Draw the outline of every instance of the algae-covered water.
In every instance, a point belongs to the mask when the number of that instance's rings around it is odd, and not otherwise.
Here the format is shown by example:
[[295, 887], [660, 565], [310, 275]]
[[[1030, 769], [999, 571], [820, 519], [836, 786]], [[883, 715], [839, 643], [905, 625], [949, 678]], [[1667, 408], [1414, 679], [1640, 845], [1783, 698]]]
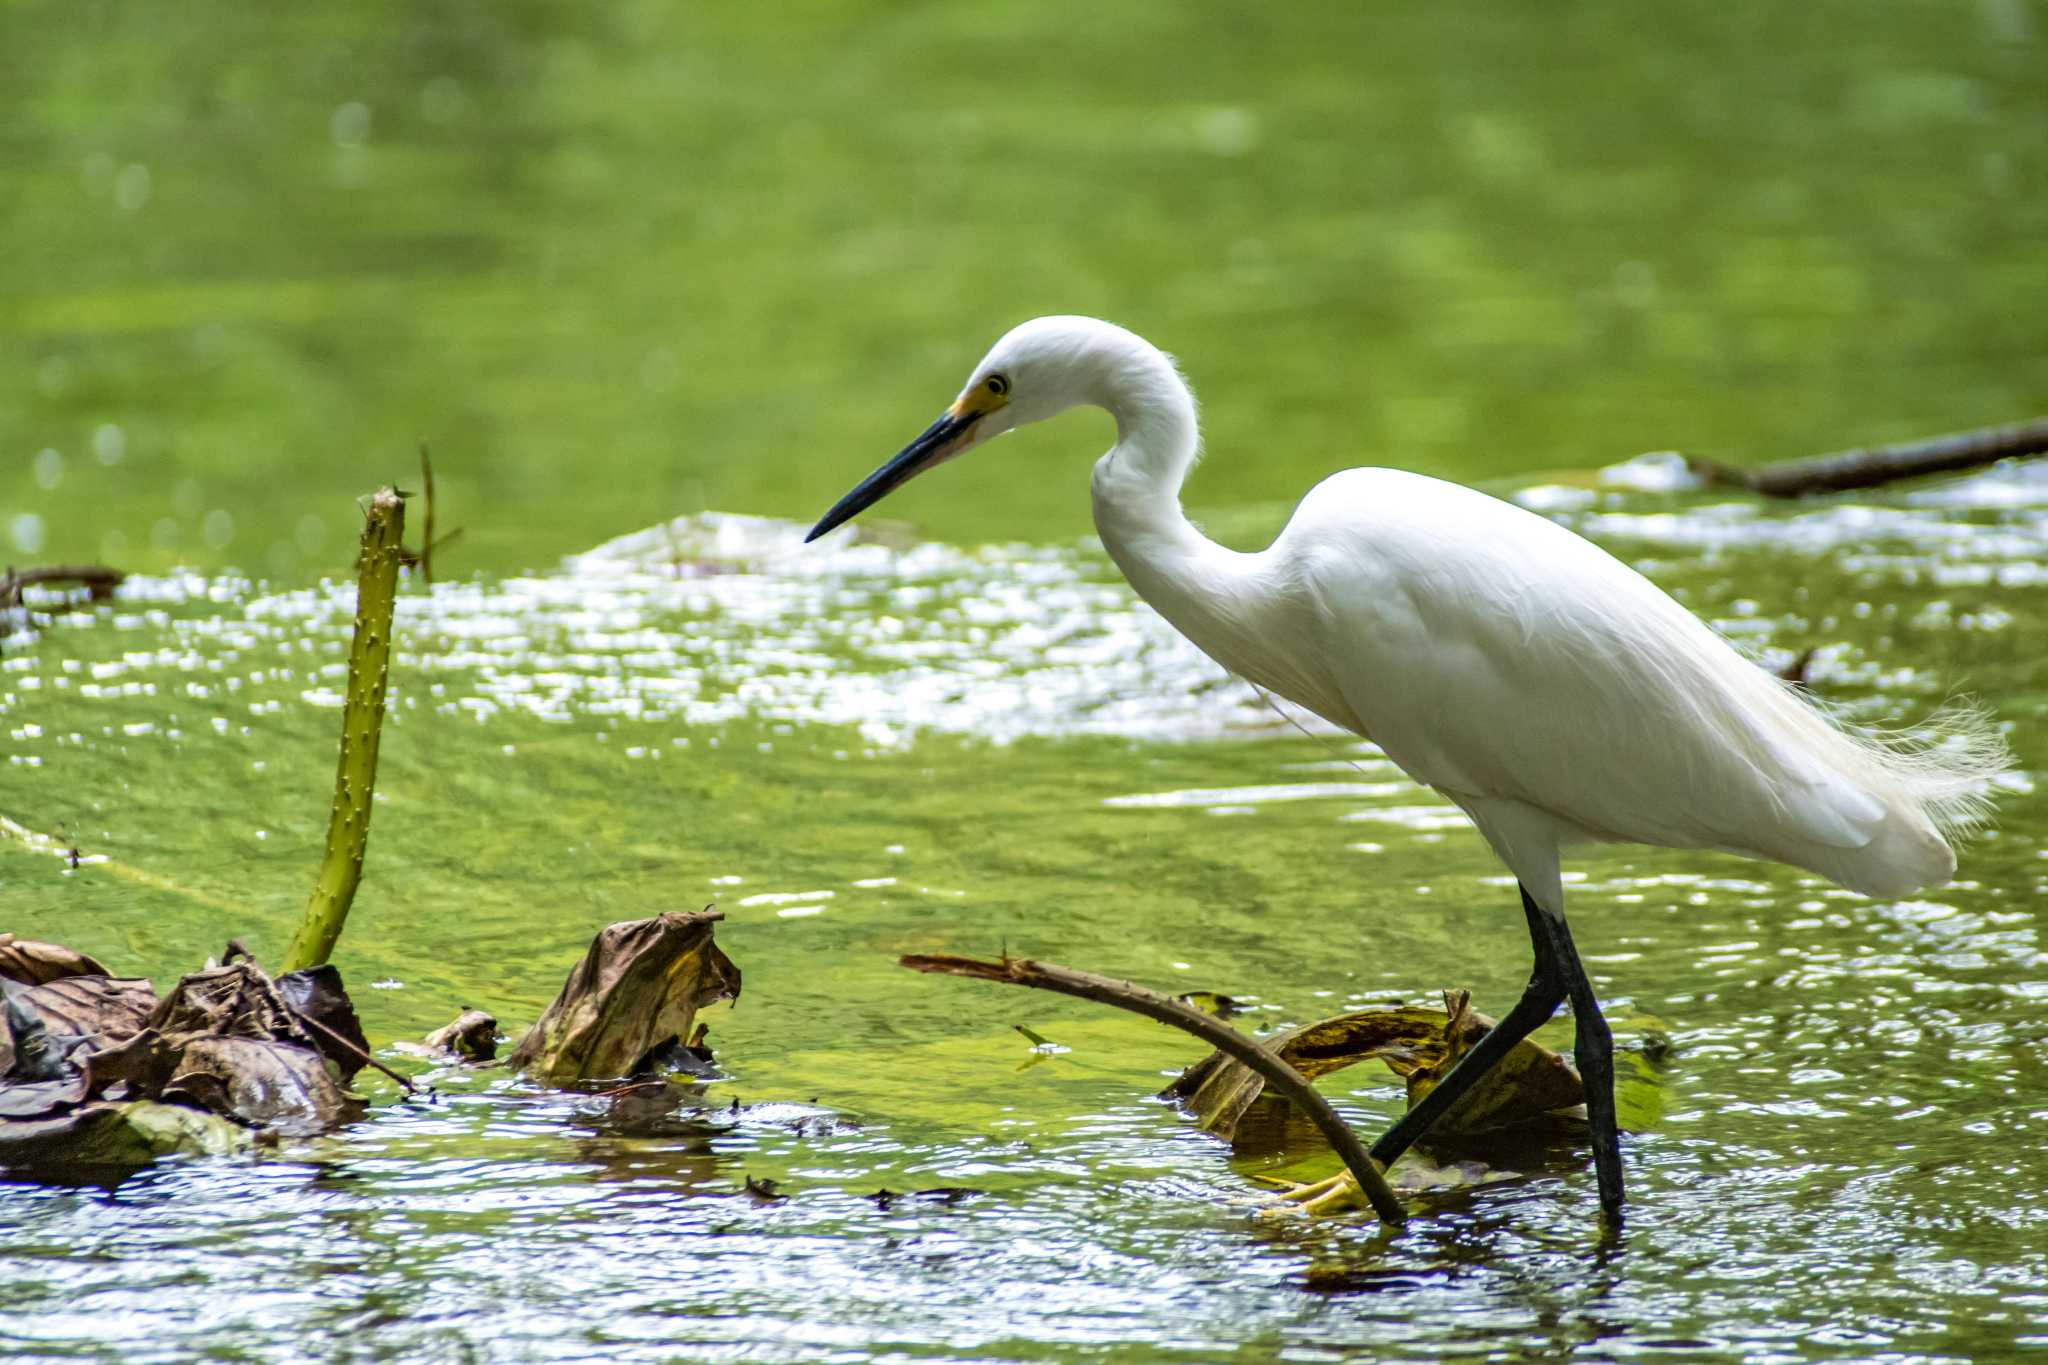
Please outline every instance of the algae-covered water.
[[[486, 1073], [435, 1072], [432, 1104], [366, 1074], [370, 1121], [262, 1160], [183, 1160], [99, 1184], [0, 1183], [0, 1351], [11, 1359], [234, 1360], [2004, 1360], [2048, 1347], [2048, 950], [2044, 950], [2048, 482], [2032, 469], [1789, 509], [1673, 486], [1669, 446], [1741, 461], [1992, 423], [2043, 409], [2048, 127], [2038, 3], [1542, 11], [1126, 4], [189, 7], [0, 1], [0, 554], [16, 563], [103, 559], [137, 573], [114, 601], [0, 640], [0, 815], [37, 837], [0, 836], [0, 928], [70, 944], [164, 985], [238, 937], [274, 961], [309, 891], [332, 778], [356, 497], [436, 449], [444, 581], [406, 587], [367, 879], [336, 958], [384, 1055], [472, 1004], [523, 1027], [603, 923], [716, 902], [745, 995], [706, 1014], [724, 1073], [694, 1117], [641, 1121]], [[1077, 1003], [900, 971], [903, 951], [1016, 952], [1249, 1002], [1255, 1030], [1460, 986], [1497, 1014], [1528, 971], [1514, 889], [1463, 820], [1356, 740], [1277, 715], [1139, 608], [1087, 535], [1085, 473], [1107, 424], [1074, 416], [892, 497], [875, 541], [797, 548], [803, 524], [931, 417], [994, 334], [1049, 310], [1110, 315], [1177, 351], [1203, 399], [1210, 452], [1188, 499], [1219, 539], [1254, 544], [1331, 468], [1383, 462], [1483, 483], [1593, 535], [1773, 664], [1812, 650], [1815, 690], [1867, 724], [1906, 726], [1957, 691], [1981, 697], [2008, 728], [2021, 771], [1951, 887], [1893, 904], [1723, 856], [1606, 848], [1571, 863], [1572, 922], [1621, 1040], [1670, 1039], [1664, 1066], [1626, 1094], [1629, 1227], [1603, 1242], [1584, 1152], [1564, 1143], [1508, 1182], [1422, 1204], [1406, 1230], [1259, 1216], [1250, 1176], [1328, 1170], [1324, 1155], [1237, 1159], [1151, 1095], [1199, 1050], [1177, 1034]], [[1397, 1083], [1359, 1068], [1325, 1085], [1364, 1129], [1398, 1112]]]

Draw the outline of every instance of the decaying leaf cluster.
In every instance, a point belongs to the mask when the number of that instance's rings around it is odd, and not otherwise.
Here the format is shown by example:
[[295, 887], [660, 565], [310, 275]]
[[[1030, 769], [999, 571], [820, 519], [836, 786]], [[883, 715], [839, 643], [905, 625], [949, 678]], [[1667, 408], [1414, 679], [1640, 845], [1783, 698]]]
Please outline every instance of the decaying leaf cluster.
[[[334, 967], [325, 965], [272, 978], [246, 956], [184, 977], [161, 998], [147, 979], [113, 977], [99, 962], [69, 949], [0, 934], [0, 1167], [135, 1166], [167, 1152], [226, 1152], [264, 1136], [303, 1137], [328, 1131], [366, 1112], [347, 1087], [360, 1066], [375, 1063]], [[564, 1086], [704, 1067], [710, 1057], [695, 1017], [702, 1005], [739, 996], [741, 972], [712, 940], [721, 913], [709, 909], [614, 924], [599, 932], [553, 1002], [508, 1059], [512, 1067], [545, 1084]], [[470, 1010], [428, 1041], [434, 1049], [479, 1062], [496, 1050], [496, 1020]]]
[[63, 948], [0, 935], [0, 1164], [132, 1164], [169, 1150], [229, 1151], [263, 1134], [302, 1136], [325, 1131], [362, 1114], [362, 1102], [345, 1088], [365, 1055], [361, 1030], [333, 967], [324, 967], [273, 979], [246, 958], [189, 975], [160, 998], [148, 980], [112, 977], [93, 959]]

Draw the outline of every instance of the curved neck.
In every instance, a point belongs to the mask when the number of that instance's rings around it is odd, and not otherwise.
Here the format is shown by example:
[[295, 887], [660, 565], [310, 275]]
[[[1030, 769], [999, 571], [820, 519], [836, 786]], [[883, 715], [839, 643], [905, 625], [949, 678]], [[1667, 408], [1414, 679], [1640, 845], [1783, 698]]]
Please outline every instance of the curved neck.
[[1196, 460], [1199, 434], [1195, 402], [1189, 389], [1162, 356], [1156, 357], [1157, 371], [1143, 376], [1145, 382], [1116, 383], [1113, 376], [1104, 404], [1117, 424], [1118, 441], [1105, 458], [1115, 465], [1114, 474], [1133, 491], [1143, 487], [1166, 499], [1176, 499], [1183, 481]]
[[1209, 545], [1183, 516], [1179, 501], [1180, 487], [1196, 459], [1199, 435], [1194, 397], [1165, 357], [1147, 346], [1146, 353], [1110, 370], [1097, 400], [1116, 421], [1118, 441], [1096, 464], [1092, 481], [1094, 518], [1103, 541], [1128, 577], [1132, 575], [1127, 553], [1143, 558], [1173, 548], [1192, 549], [1188, 539]]
[[1209, 649], [1203, 618], [1237, 585], [1248, 558], [1208, 540], [1187, 519], [1178, 500], [1181, 486], [1196, 457], [1200, 438], [1193, 396], [1165, 356], [1147, 346], [1145, 356], [1111, 372], [1100, 401], [1117, 422], [1118, 442], [1095, 466], [1092, 483], [1094, 520], [1105, 547], [1132, 587], [1184, 633]]
[[1269, 555], [1240, 553], [1210, 541], [1189, 522], [1179, 505], [1179, 488], [1198, 451], [1198, 434], [1194, 399], [1163, 355], [1145, 347], [1150, 366], [1114, 367], [1099, 401], [1117, 420], [1119, 442], [1094, 466], [1093, 513], [1103, 544], [1133, 589], [1182, 634], [1229, 671], [1338, 723], [1362, 730], [1318, 660], [1291, 646], [1296, 634], [1258, 629], [1293, 607], [1285, 575], [1275, 576]]
[[1313, 586], [1285, 554], [1237, 552], [1208, 540], [1188, 521], [1179, 504], [1179, 489], [1199, 446], [1194, 398], [1164, 355], [1125, 332], [1117, 345], [1100, 350], [1068, 394], [1108, 409], [1117, 423], [1119, 441], [1096, 463], [1093, 480], [1094, 517], [1104, 546], [1135, 591], [1187, 639], [1227, 670], [1340, 725], [1365, 733], [1323, 651], [1315, 647], [1317, 617]]

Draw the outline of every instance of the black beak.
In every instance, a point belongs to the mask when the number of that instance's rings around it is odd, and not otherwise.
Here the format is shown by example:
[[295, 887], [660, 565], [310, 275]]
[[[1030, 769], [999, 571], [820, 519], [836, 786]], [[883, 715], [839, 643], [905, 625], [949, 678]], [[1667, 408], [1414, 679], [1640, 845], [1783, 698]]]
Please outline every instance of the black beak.
[[959, 415], [947, 412], [900, 452], [871, 474], [832, 507], [805, 537], [805, 543], [814, 541], [849, 520], [919, 473], [955, 453], [954, 447], [980, 417], [979, 412]]

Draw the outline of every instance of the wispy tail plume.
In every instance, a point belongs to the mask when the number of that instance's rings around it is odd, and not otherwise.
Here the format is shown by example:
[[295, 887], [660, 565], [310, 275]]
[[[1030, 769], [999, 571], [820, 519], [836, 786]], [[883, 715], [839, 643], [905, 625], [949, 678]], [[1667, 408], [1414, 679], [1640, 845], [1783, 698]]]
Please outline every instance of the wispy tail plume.
[[1869, 741], [1880, 763], [1892, 773], [1951, 845], [1967, 838], [1990, 820], [1998, 782], [2013, 771], [2012, 753], [1992, 714], [1976, 699], [1958, 698], [1945, 703], [1912, 732], [1889, 738], [1889, 742]]

